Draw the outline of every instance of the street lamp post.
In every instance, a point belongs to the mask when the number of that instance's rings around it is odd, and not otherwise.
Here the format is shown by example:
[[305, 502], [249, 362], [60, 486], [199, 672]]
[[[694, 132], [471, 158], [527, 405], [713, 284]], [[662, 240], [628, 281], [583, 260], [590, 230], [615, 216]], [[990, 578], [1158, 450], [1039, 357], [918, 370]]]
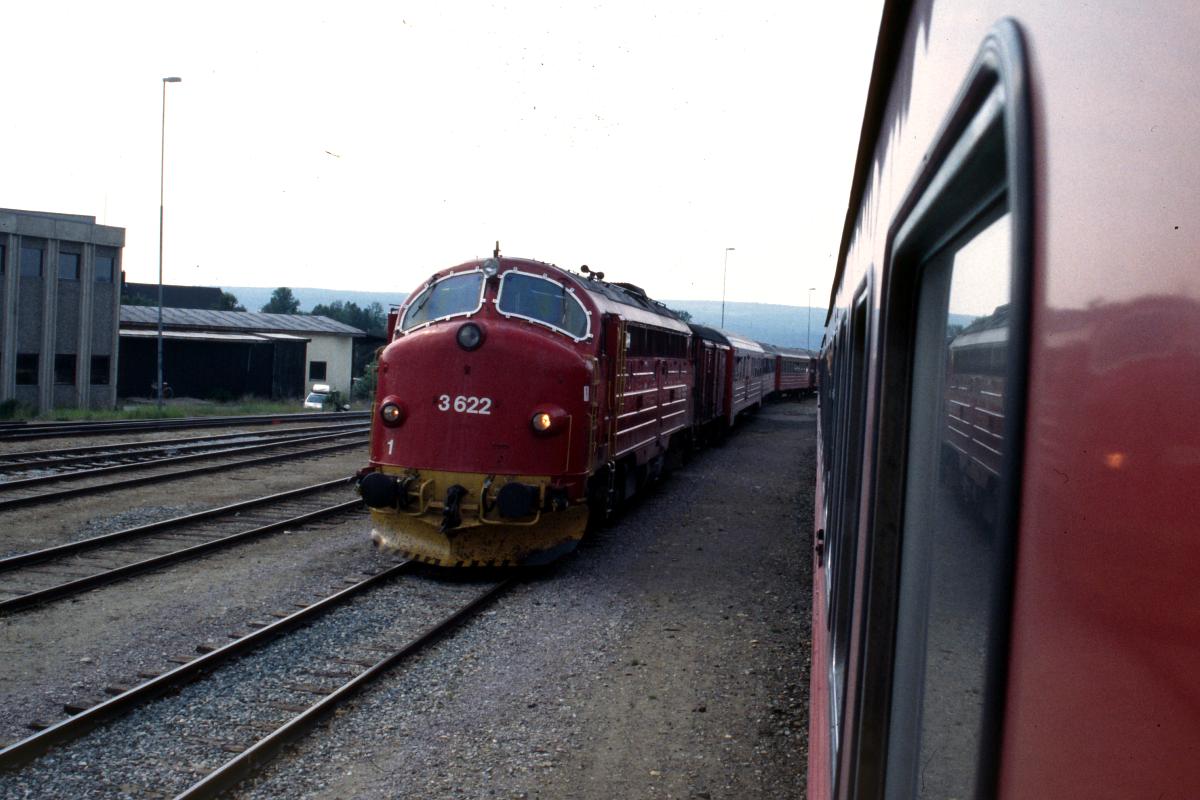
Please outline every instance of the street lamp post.
[[159, 236], [157, 337], [157, 409], [162, 412], [164, 387], [163, 382], [163, 233], [164, 213], [163, 209], [165, 174], [165, 121], [166, 87], [168, 83], [180, 83], [181, 77], [163, 77], [162, 82], [162, 119], [160, 149], [160, 213]]
[[811, 342], [811, 325], [812, 297], [812, 293], [816, 288], [811, 286], [808, 290], [808, 324], [806, 334], [806, 347], [810, 352], [812, 351]]
[[726, 247], [724, 255], [723, 280], [722, 295], [721, 318], [721, 328], [724, 329], [725, 319], [725, 302], [728, 253], [736, 249], [733, 247]]

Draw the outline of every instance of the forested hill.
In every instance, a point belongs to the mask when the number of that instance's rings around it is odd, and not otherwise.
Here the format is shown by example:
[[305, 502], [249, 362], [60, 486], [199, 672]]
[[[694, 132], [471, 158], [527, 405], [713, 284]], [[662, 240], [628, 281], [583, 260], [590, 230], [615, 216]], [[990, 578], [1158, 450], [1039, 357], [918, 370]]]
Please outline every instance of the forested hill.
[[[811, 312], [811, 344], [806, 345], [805, 336], [809, 321], [809, 310], [804, 307], [757, 303], [727, 302], [725, 306], [725, 329], [755, 340], [788, 347], [819, 347], [825, 310], [814, 307]], [[307, 312], [317, 305], [328, 305], [336, 301], [354, 303], [363, 308], [377, 302], [385, 310], [404, 301], [405, 293], [395, 293], [340, 290], [314, 288], [290, 287], [303, 312]], [[721, 301], [706, 301], [662, 300], [669, 308], [690, 313], [694, 322], [714, 327], [721, 327]], [[256, 312], [269, 301], [274, 288], [250, 287], [220, 287], [225, 291], [233, 294], [246, 309]]]

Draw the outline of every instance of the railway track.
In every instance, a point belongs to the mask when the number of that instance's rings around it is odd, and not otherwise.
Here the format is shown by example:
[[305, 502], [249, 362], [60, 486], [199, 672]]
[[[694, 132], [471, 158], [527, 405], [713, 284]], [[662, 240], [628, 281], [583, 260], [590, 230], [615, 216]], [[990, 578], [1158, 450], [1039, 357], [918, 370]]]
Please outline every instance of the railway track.
[[14, 422], [0, 423], [0, 441], [14, 441], [72, 436], [87, 436], [108, 435], [141, 431], [157, 431], [179, 429], [211, 428], [269, 424], [302, 424], [320, 421], [334, 421], [369, 420], [370, 412], [314, 412], [281, 414], [176, 418], [172, 419], [66, 422]]
[[0, 558], [0, 615], [82, 593], [98, 586], [108, 584], [322, 518], [351, 511], [361, 506], [360, 499], [345, 499], [345, 490], [353, 478], [348, 477], [291, 490], [22, 554]]
[[53, 477], [110, 466], [132, 468], [137, 464], [188, 455], [199, 455], [213, 451], [273, 442], [285, 442], [310, 436], [343, 432], [360, 432], [368, 427], [359, 422], [286, 429], [190, 437], [165, 440], [137, 441], [67, 448], [12, 452], [0, 455], [0, 490], [7, 484], [29, 478], [48, 480]]
[[[125, 465], [113, 465], [42, 477], [0, 482], [0, 511], [41, 503], [62, 501], [69, 498], [158, 482], [164, 482], [242, 467], [260, 465], [283, 460], [306, 458], [364, 446], [369, 428], [364, 427], [325, 434], [309, 435], [259, 444], [223, 448], [202, 453], [196, 453]], [[113, 478], [113, 474], [136, 469], [151, 473], [133, 477]], [[170, 469], [189, 462], [219, 458], [221, 463], [185, 466], [177, 469]], [[75, 484], [69, 487], [45, 490], [46, 485], [65, 481]], [[239, 456], [287, 447], [286, 451], [248, 457]]]
[[[353, 583], [237, 638], [220, 648], [209, 649], [139, 684], [57, 723], [0, 751], [0, 794], [18, 794], [29, 787], [55, 786], [54, 791], [71, 795], [106, 793], [195, 799], [215, 797], [232, 788], [369, 685], [431, 645], [515, 584], [516, 578], [480, 585], [435, 585], [412, 578], [400, 580], [415, 562], [400, 562]], [[407, 601], [409, 614], [396, 613]]]

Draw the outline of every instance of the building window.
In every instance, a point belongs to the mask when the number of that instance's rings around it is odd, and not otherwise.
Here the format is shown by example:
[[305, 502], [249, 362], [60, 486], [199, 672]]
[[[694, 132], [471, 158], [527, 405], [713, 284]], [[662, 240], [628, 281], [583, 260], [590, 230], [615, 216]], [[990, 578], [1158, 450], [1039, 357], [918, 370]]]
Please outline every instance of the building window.
[[22, 244], [20, 252], [20, 275], [23, 277], [41, 277], [42, 273], [43, 259], [44, 248], [42, 244]]
[[323, 361], [310, 361], [310, 371], [309, 369], [310, 380], [326, 380], [327, 374], [327, 370], [326, 368], [327, 362]]
[[58, 276], [60, 280], [78, 280], [79, 276], [80, 254], [72, 252], [60, 252], [58, 258]]
[[94, 259], [94, 267], [95, 281], [103, 283], [113, 283], [116, 266], [116, 252], [114, 248], [106, 247], [97, 247]]
[[37, 385], [38, 381], [38, 354], [18, 353], [16, 364], [16, 385]]
[[104, 356], [91, 356], [91, 366], [90, 385], [109, 385], [110, 381], [110, 357], [106, 355]]
[[55, 367], [55, 385], [75, 385], [76, 354], [56, 354], [54, 363]]

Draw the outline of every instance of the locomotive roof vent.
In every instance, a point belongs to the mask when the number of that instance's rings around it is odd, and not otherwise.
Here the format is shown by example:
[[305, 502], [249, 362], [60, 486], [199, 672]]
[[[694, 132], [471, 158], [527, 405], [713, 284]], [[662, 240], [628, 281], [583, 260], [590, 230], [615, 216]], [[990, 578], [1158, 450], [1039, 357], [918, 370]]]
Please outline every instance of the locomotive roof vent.
[[640, 287], [631, 283], [623, 282], [616, 282], [614, 285], [621, 287], [631, 294], [642, 299], [647, 299], [647, 293]]

